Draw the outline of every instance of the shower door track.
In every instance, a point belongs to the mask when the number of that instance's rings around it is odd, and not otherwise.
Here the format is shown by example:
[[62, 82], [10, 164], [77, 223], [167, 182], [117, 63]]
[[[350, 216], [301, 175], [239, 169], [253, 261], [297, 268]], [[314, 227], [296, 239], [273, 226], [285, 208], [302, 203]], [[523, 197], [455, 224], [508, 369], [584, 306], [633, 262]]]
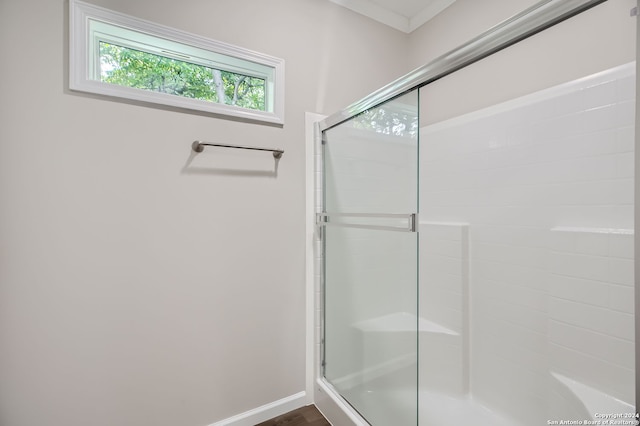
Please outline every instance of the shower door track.
[[540, 32], [565, 20], [581, 13], [608, 0], [544, 0], [498, 24], [475, 38], [385, 86], [341, 111], [331, 115], [319, 123], [320, 133], [346, 121], [359, 114], [382, 103], [402, 95], [410, 91], [431, 83]]

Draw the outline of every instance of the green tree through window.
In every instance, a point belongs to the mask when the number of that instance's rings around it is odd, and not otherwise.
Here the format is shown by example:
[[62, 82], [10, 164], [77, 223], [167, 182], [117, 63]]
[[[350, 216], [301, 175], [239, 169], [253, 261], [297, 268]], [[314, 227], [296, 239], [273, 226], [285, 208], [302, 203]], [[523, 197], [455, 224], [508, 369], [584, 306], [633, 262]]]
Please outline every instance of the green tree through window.
[[100, 42], [101, 81], [118, 85], [230, 105], [255, 110], [265, 111], [265, 80], [249, 76], [211, 68], [205, 66], [104, 42]]

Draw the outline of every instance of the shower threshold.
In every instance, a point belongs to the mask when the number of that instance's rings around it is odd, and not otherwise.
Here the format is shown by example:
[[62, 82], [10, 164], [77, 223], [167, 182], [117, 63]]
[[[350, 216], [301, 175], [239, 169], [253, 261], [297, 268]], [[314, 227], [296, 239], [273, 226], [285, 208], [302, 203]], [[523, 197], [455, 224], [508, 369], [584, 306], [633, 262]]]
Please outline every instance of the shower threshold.
[[[434, 391], [423, 391], [419, 391], [419, 403], [418, 424], [422, 426], [454, 426], [466, 424], [472, 421], [475, 426], [524, 426], [521, 422], [490, 409], [478, 401], [467, 395], [454, 396]], [[348, 392], [345, 396], [349, 401], [367, 412], [369, 416], [368, 420], [372, 425], [405, 424], [413, 423], [410, 418], [402, 418], [414, 407], [399, 408], [415, 398], [415, 393], [409, 390], [378, 391], [370, 388], [365, 392], [360, 391]], [[392, 413], [385, 409], [392, 398], [396, 400], [398, 409]]]

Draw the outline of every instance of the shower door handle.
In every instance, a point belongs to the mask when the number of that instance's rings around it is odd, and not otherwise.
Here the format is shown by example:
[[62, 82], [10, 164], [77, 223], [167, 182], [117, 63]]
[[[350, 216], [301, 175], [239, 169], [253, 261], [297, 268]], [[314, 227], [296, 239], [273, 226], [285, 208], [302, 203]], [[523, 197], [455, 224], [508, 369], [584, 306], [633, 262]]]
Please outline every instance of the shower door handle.
[[329, 226], [391, 231], [406, 232], [417, 232], [417, 213], [397, 214], [354, 213], [337, 213], [325, 212], [317, 214], [316, 221], [317, 225], [323, 227]]

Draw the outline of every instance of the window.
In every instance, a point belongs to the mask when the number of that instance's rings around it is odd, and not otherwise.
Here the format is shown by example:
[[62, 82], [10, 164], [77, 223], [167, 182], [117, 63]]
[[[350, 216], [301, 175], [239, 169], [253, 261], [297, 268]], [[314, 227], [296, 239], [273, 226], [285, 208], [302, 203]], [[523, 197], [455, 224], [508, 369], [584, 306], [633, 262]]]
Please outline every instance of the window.
[[284, 60], [279, 59], [142, 20], [78, 1], [70, 0], [70, 88], [74, 90], [149, 102], [283, 125]]

